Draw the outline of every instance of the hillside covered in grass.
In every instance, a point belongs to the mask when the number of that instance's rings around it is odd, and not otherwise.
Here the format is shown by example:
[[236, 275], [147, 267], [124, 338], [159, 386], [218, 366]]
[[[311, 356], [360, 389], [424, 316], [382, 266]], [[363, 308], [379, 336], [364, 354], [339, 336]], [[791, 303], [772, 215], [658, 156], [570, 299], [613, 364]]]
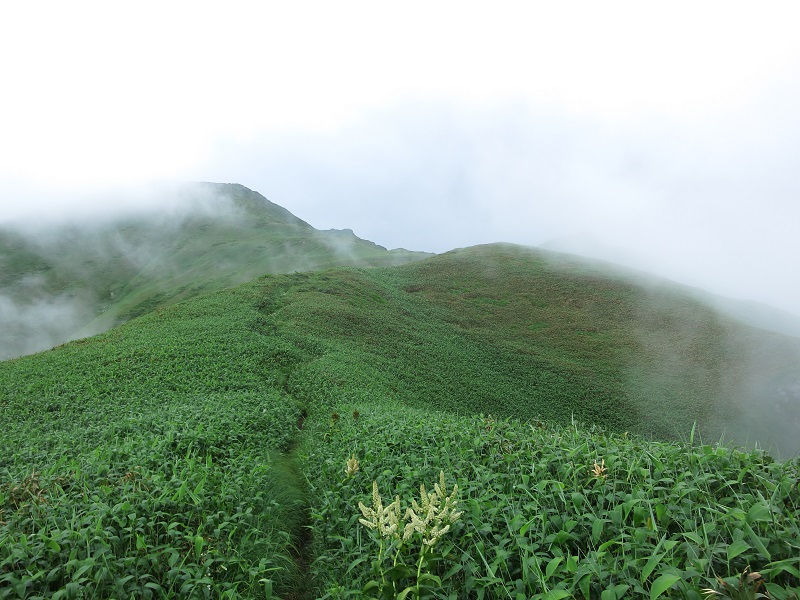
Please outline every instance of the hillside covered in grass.
[[726, 436], [743, 445], [757, 442], [789, 457], [800, 449], [796, 434], [800, 425], [800, 340], [744, 326], [711, 310], [678, 285], [573, 257], [507, 245], [491, 245], [458, 250], [397, 269], [298, 274], [283, 282], [278, 302], [266, 301], [264, 309], [296, 336], [308, 331], [332, 346], [318, 359], [285, 366], [293, 394], [303, 394], [305, 385], [325, 386], [324, 394], [354, 398], [376, 395], [409, 404], [464, 414], [486, 412], [509, 417], [540, 418], [564, 425], [574, 420], [620, 432], [628, 431], [664, 439], [685, 438], [694, 426], [707, 442]]
[[[556, 254], [502, 244], [459, 250], [403, 266], [371, 269], [345, 268], [270, 276], [153, 311], [105, 333], [36, 355], [0, 363], [0, 409], [9, 426], [0, 429], [0, 598], [51, 597], [251, 598], [394, 597], [527, 598], [700, 597], [700, 590], [751, 566], [760, 571], [776, 598], [800, 586], [800, 462], [790, 457], [796, 443], [799, 340], [753, 329], [720, 316], [674, 285]], [[363, 524], [382, 507], [387, 518], [406, 521], [412, 498], [425, 505], [418, 486], [431, 490], [444, 474], [429, 518], [403, 536]], [[723, 432], [743, 442], [769, 438], [788, 460], [718, 442]], [[456, 504], [442, 513], [445, 495]]]
[[337, 265], [380, 266], [403, 264], [430, 255], [402, 250], [392, 251], [357, 237], [349, 230], [320, 231], [252, 190], [236, 184], [198, 183], [160, 192], [164, 197], [158, 210], [126, 211], [112, 209], [93, 218], [0, 227], [0, 360], [45, 349], [69, 339], [96, 333], [154, 309], [203, 293], [248, 281], [263, 274], [322, 269]]

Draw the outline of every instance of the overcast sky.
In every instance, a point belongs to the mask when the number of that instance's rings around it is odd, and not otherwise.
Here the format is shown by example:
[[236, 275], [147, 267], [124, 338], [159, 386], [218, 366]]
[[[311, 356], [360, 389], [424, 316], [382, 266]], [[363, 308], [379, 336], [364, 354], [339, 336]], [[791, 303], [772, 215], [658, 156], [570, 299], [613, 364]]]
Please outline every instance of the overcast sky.
[[795, 2], [746, 3], [726, 2], [372, 2], [216, 3], [213, 9], [197, 2], [117, 3], [14, 3], [0, 11], [0, 222], [45, 213], [90, 216], [102, 201], [135, 202], [136, 194], [118, 191], [150, 181], [202, 180], [243, 183], [319, 228], [348, 228], [380, 245], [438, 252], [462, 246], [499, 241], [573, 249], [621, 260], [728, 296], [758, 299], [800, 314], [800, 34], [800, 6]]

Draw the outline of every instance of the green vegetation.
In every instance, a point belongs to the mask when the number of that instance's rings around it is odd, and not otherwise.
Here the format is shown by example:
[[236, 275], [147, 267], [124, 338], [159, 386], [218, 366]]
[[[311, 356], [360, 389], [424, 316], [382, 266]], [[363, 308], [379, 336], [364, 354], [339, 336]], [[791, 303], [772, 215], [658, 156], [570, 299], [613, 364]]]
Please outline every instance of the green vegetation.
[[[479, 598], [697, 598], [721, 576], [734, 585], [747, 566], [761, 573], [772, 596], [782, 598], [800, 586], [800, 459], [778, 461], [759, 449], [739, 449], [713, 435], [789, 431], [798, 406], [780, 393], [798, 380], [799, 340], [755, 330], [722, 318], [672, 285], [635, 281], [632, 275], [552, 254], [505, 245], [461, 250], [400, 267], [368, 269], [346, 268], [263, 277], [250, 283], [155, 310], [103, 334], [38, 354], [0, 363], [0, 409], [7, 424], [0, 432], [0, 597], [313, 598], [380, 596]], [[425, 501], [418, 489], [440, 481], [441, 502], [452, 493], [455, 508], [406, 540], [380, 535], [358, 503], [375, 510], [374, 481], [387, 507], [397, 495], [403, 509]], [[779, 438], [790, 453], [796, 438]]]
[[342, 270], [297, 275], [285, 289], [272, 317], [284, 333], [314, 332], [314, 339], [327, 341], [325, 356], [303, 366], [291, 383], [291, 393], [300, 398], [367, 399], [382, 397], [415, 406], [468, 414], [487, 412], [503, 417], [538, 418], [565, 425], [575, 420], [619, 432], [629, 431], [660, 439], [681, 439], [696, 425], [702, 439], [717, 440], [724, 436], [742, 444], [756, 441], [787, 457], [800, 450], [796, 433], [800, 423], [800, 402], [786, 390], [800, 381], [800, 340], [750, 328], [723, 317], [686, 294], [678, 285], [646, 280], [572, 258], [517, 247], [496, 245], [459, 250], [396, 269]]
[[[412, 498], [419, 484], [436, 480], [438, 469], [457, 475], [459, 519], [435, 546], [426, 562], [432, 581], [441, 581], [441, 588], [426, 597], [519, 598], [701, 598], [700, 590], [716, 584], [715, 575], [737, 574], [750, 565], [759, 570], [777, 599], [800, 584], [800, 463], [779, 463], [759, 451], [743, 452], [717, 445], [657, 443], [583, 427], [556, 427], [542, 423], [437, 414], [378, 403], [367, 409], [358, 403], [359, 418], [341, 417], [332, 428], [322, 414], [309, 422], [306, 470], [310, 479], [311, 512], [315, 535], [313, 572], [324, 585], [319, 595], [335, 598], [358, 597], [361, 589], [381, 577], [374, 564], [378, 553], [370, 531], [358, 523], [357, 501], [369, 502], [371, 482], [376, 480], [385, 497]], [[402, 565], [414, 564], [416, 546], [399, 545], [382, 552], [399, 551]], [[398, 590], [417, 581], [404, 569], [387, 572], [387, 577], [398, 577]], [[350, 453], [358, 457], [361, 469], [349, 478], [343, 467]]]
[[303, 527], [304, 486], [290, 458], [301, 409], [263, 379], [261, 364], [268, 340], [251, 329], [254, 314], [240, 293], [223, 292], [173, 312], [155, 312], [126, 327], [40, 355], [4, 363], [0, 399], [7, 426], [2, 433], [0, 464], [0, 597], [183, 597], [253, 597], [265, 581], [290, 587], [294, 573], [293, 543]]

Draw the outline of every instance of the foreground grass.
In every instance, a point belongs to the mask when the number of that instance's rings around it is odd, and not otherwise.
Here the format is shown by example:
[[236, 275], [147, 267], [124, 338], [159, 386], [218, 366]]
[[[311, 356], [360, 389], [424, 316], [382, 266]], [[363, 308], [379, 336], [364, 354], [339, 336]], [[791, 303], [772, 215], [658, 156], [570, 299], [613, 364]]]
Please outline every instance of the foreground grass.
[[265, 379], [260, 362], [270, 342], [251, 328], [258, 314], [240, 294], [222, 293], [181, 310], [149, 315], [130, 327], [113, 330], [90, 341], [74, 343], [48, 353], [3, 364], [0, 399], [6, 424], [0, 439], [0, 598], [77, 597], [160, 598], [254, 597], [268, 586], [290, 592], [297, 583], [294, 545], [304, 525], [304, 492], [287, 457], [300, 419], [300, 408]]
[[[368, 271], [349, 269], [266, 278], [154, 312], [104, 334], [38, 355], [0, 363], [0, 408], [8, 426], [0, 429], [0, 598], [255, 598], [354, 597], [417, 587], [408, 593], [450, 598], [697, 597], [700, 589], [749, 566], [762, 572], [775, 598], [800, 585], [800, 522], [798, 461], [775, 461], [766, 454], [687, 440], [686, 444], [665, 442], [675, 428], [707, 415], [708, 406], [696, 401], [739, 350], [713, 345], [737, 330], [674, 298], [639, 314], [638, 287], [579, 271], [557, 278], [553, 266], [499, 247], [476, 255], [468, 252], [405, 268]], [[398, 494], [405, 507], [423, 482], [430, 489], [442, 470], [459, 489], [460, 517], [431, 551], [419, 557], [419, 545], [381, 545], [360, 522], [359, 501], [370, 506], [373, 480], [387, 504]], [[692, 324], [705, 327], [690, 346], [699, 379], [650, 381], [654, 402], [627, 389], [631, 371], [643, 377], [649, 366], [630, 362], [644, 348], [635, 341], [649, 332], [680, 340], [683, 333], [666, 326], [694, 311]], [[677, 403], [661, 404], [676, 389], [692, 393]], [[346, 461], [355, 455], [360, 470], [345, 474]], [[581, 306], [568, 312], [558, 298], [571, 298]]]
[[275, 431], [290, 431], [296, 420], [292, 410], [279, 402], [266, 406], [262, 397], [214, 396], [180, 403], [143, 407], [146, 414], [119, 416], [68, 436], [39, 436], [37, 446], [24, 448], [12, 457], [11, 468], [3, 468], [0, 496], [0, 598], [50, 597], [56, 598], [95, 597], [234, 597], [254, 595], [260, 579], [291, 580], [294, 566], [289, 548], [302, 522], [302, 491], [287, 485], [291, 478], [278, 457], [282, 441]]
[[[715, 445], [660, 444], [579, 427], [553, 427], [540, 422], [499, 421], [489, 417], [458, 417], [408, 409], [399, 414], [394, 405], [341, 405], [336, 421], [323, 414], [312, 421], [305, 459], [310, 484], [316, 560], [312, 569], [324, 585], [319, 594], [332, 598], [361, 597], [361, 588], [380, 577], [375, 565], [380, 541], [359, 522], [358, 501], [371, 506], [371, 484], [376, 480], [387, 504], [398, 495], [406, 506], [422, 483], [431, 489], [441, 469], [458, 488], [461, 517], [439, 543], [426, 565], [442, 584], [430, 597], [476, 598], [701, 598], [701, 589], [715, 586], [715, 577], [737, 574], [749, 565], [762, 573], [773, 596], [781, 599], [800, 585], [800, 462], [780, 463], [759, 451], [743, 452]], [[414, 563], [419, 550], [417, 543], [400, 545], [399, 562]], [[359, 471], [348, 477], [344, 466], [351, 455], [359, 458]], [[399, 590], [415, 582], [414, 574], [400, 571]]]

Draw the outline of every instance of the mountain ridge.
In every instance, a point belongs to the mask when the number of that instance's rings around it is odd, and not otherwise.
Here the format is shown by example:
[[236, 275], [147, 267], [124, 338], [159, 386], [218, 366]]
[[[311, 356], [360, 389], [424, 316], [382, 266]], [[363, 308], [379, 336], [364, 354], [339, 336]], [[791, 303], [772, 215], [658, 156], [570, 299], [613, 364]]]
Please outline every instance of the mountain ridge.
[[[662, 437], [688, 430], [697, 419], [713, 435], [723, 435], [727, 423], [736, 421], [735, 436], [742, 443], [750, 440], [750, 430], [761, 442], [787, 436], [797, 417], [774, 420], [775, 436], [768, 437], [767, 427], [746, 424], [759, 422], [758, 411], [748, 404], [748, 398], [758, 397], [780, 415], [793, 410], [800, 375], [791, 370], [786, 357], [795, 357], [795, 343], [718, 312], [709, 293], [633, 269], [569, 254], [499, 242], [457, 249], [433, 256], [399, 250], [393, 252], [358, 237], [349, 229], [320, 231], [255, 192], [237, 184], [202, 184], [189, 194], [202, 190], [205, 204], [159, 222], [131, 219], [114, 223], [111, 236], [103, 227], [94, 232], [75, 228], [63, 230], [61, 240], [39, 242], [59, 251], [47, 253], [22, 240], [23, 260], [35, 274], [62, 269], [62, 293], [86, 294], [81, 283], [107, 294], [95, 314], [83, 314], [84, 323], [72, 337], [85, 337], [170, 305], [273, 272], [333, 273], [335, 279], [339, 268], [397, 266], [390, 277], [418, 277], [404, 286], [405, 293], [426, 301], [446, 329], [430, 335], [461, 339], [461, 345], [489, 349], [490, 355], [468, 359], [480, 363], [498, 361], [500, 374], [507, 364], [546, 372], [578, 394], [594, 393], [608, 414], [633, 415], [648, 408], [656, 397], [684, 408], [685, 416], [654, 428], [652, 434]], [[309, 329], [341, 320], [330, 302], [349, 291], [327, 293], [324, 319], [309, 323]], [[535, 398], [539, 392], [512, 373], [506, 397], [517, 397], [516, 387]], [[366, 317], [340, 306], [353, 324], [363, 323]], [[521, 326], [507, 305], [534, 320]], [[13, 236], [0, 237], [0, 247], [15, 249]], [[378, 340], [385, 333], [379, 327], [368, 334]], [[719, 420], [720, 409], [737, 413]], [[20, 257], [5, 251], [6, 264]], [[388, 314], [378, 321], [383, 327], [392, 321]], [[69, 279], [85, 267], [83, 278]], [[314, 318], [314, 310], [296, 319]], [[414, 325], [407, 323], [400, 330], [410, 332]], [[406, 300], [397, 298], [400, 313]], [[355, 279], [366, 286], [367, 275]], [[791, 453], [798, 449], [785, 447], [780, 451]], [[561, 393], [551, 385], [549, 395]], [[508, 416], [520, 416], [509, 407]], [[484, 394], [498, 395], [487, 387]], [[414, 351], [406, 349], [407, 361]], [[389, 362], [383, 370], [393, 372]]]

